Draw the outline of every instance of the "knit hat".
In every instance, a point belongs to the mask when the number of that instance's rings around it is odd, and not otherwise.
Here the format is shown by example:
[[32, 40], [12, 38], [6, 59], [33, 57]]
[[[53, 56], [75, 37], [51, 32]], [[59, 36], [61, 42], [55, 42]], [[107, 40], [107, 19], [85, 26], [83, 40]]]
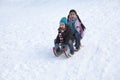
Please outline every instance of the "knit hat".
[[62, 23], [67, 24], [67, 20], [66, 17], [62, 17], [60, 21], [60, 23]]

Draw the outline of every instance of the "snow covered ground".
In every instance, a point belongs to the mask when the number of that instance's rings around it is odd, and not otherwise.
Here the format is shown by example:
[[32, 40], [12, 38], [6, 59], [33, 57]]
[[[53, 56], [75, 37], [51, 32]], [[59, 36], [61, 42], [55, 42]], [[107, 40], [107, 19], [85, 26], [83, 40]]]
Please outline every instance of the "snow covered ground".
[[[120, 80], [120, 25], [120, 0], [83, 0], [71, 0], [67, 1], [63, 0], [58, 1], [54, 0], [0, 0], [0, 80]], [[57, 29], [59, 25], [59, 21], [62, 16], [67, 16], [70, 9], [75, 9], [78, 13], [82, 21], [85, 25], [87, 29], [85, 33], [84, 39], [82, 40], [83, 48], [72, 57], [68, 59], [63, 55], [57, 58], [53, 55], [52, 48], [54, 44], [53, 42], [57, 34]]]

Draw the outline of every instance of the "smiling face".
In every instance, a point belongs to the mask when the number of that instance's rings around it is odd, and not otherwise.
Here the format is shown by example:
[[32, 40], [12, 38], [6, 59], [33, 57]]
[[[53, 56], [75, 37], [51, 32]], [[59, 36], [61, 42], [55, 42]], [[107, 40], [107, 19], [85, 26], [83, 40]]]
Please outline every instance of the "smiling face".
[[65, 29], [65, 24], [64, 23], [60, 23], [60, 27], [63, 29]]
[[77, 17], [75, 13], [76, 12], [70, 12], [69, 17], [71, 18], [69, 19], [73, 19], [72, 20], [77, 18]]

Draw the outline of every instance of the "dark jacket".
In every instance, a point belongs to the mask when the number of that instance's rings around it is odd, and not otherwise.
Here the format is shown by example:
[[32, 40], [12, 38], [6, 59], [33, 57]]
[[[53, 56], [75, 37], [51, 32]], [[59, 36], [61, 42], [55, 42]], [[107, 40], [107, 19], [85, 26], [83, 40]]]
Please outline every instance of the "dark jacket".
[[[63, 44], [68, 44], [69, 40], [72, 40], [73, 42], [74, 39], [71, 28], [67, 25], [66, 24], [66, 28], [65, 31], [61, 33], [63, 38]], [[60, 39], [59, 35], [60, 31], [61, 28], [58, 28], [58, 34], [56, 40], [55, 41], [55, 45], [56, 43], [59, 44], [60, 43]]]

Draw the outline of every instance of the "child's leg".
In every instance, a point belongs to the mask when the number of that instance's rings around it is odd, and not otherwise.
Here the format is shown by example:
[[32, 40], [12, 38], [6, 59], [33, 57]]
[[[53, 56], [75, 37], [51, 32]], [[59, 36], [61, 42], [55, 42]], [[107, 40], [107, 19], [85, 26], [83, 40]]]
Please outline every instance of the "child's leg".
[[79, 49], [81, 44], [80, 41], [80, 35], [77, 31], [75, 34], [75, 40], [76, 38], [75, 42], [76, 41], [75, 45], [76, 49]]
[[72, 40], [69, 40], [68, 45], [70, 49], [70, 53], [73, 54], [74, 54], [74, 49]]
[[56, 38], [54, 41], [54, 46], [55, 46], [57, 52], [61, 52], [60, 51], [59, 43], [55, 43], [56, 42]]

